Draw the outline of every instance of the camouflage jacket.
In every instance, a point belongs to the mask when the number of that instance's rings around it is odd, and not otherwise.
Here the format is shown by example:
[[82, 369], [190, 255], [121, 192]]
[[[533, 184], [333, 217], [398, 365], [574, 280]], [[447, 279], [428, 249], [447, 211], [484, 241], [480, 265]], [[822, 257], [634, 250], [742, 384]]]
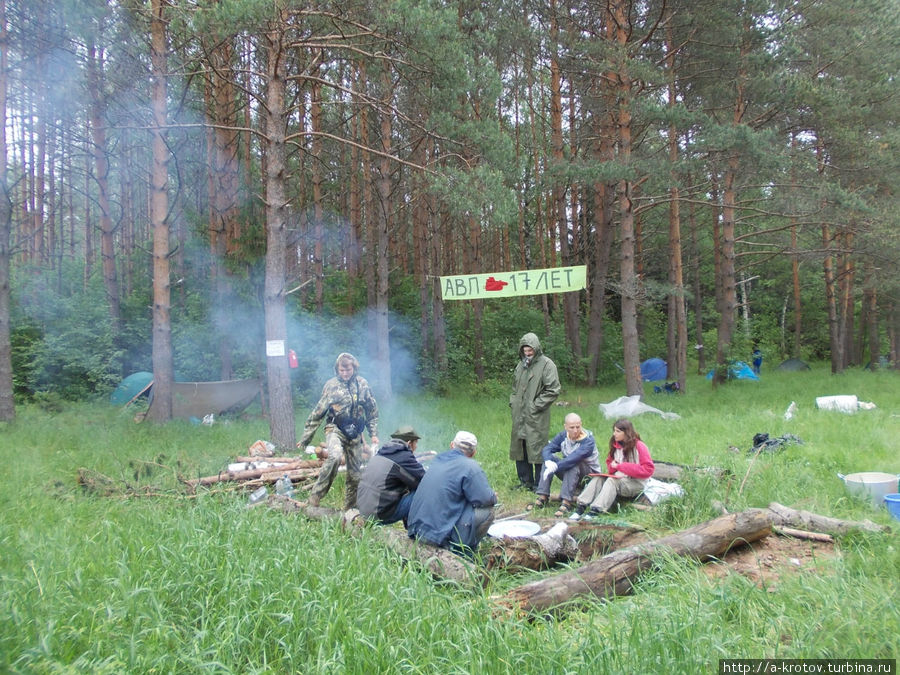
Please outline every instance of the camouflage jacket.
[[[324, 419], [326, 433], [335, 427], [352, 441], [364, 431], [368, 431], [370, 437], [377, 437], [378, 411], [376, 401], [367, 381], [358, 375], [354, 375], [346, 382], [335, 376], [325, 383], [320, 400], [307, 419], [302, 436], [298, 445], [303, 447], [309, 444], [318, 428]], [[347, 429], [350, 424], [353, 428]]]

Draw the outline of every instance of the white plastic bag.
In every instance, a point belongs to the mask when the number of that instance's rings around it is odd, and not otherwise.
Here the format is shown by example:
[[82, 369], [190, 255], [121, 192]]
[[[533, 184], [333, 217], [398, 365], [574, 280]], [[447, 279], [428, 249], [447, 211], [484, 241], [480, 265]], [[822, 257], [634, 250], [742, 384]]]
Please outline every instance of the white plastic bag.
[[816, 398], [816, 407], [821, 410], [829, 410], [836, 411], [848, 414], [854, 414], [859, 408], [859, 402], [857, 396], [853, 395], [836, 395], [834, 396], [824, 396]]
[[652, 412], [660, 415], [665, 419], [680, 419], [679, 414], [672, 412], [665, 412], [641, 402], [639, 394], [632, 396], [622, 396], [607, 404], [599, 404], [599, 409], [604, 414], [607, 419], [626, 417], [630, 417], [641, 414], [645, 412]]
[[678, 483], [669, 483], [655, 479], [651, 477], [645, 481], [643, 495], [653, 506], [665, 500], [676, 496], [680, 497], [684, 495], [684, 490]]

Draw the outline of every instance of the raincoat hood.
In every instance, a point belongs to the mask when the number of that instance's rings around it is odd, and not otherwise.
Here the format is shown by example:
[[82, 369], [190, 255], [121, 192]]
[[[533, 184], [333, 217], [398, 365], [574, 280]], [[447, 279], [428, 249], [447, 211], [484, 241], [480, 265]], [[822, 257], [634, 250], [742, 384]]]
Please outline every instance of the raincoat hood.
[[540, 342], [538, 336], [534, 333], [527, 333], [520, 339], [518, 351], [519, 358], [524, 358], [523, 347], [528, 346], [534, 349], [534, 360], [542, 354]]

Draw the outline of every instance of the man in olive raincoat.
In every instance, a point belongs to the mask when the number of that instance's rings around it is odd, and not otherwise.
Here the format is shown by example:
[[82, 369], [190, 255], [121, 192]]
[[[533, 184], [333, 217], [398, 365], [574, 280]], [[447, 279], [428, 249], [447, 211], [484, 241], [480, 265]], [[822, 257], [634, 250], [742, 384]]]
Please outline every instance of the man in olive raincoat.
[[548, 441], [552, 405], [559, 395], [561, 388], [556, 365], [551, 359], [542, 353], [540, 342], [536, 334], [528, 332], [520, 339], [518, 353], [520, 360], [515, 370], [513, 388], [510, 400], [512, 423], [510, 457], [515, 463], [520, 488], [534, 490], [540, 478], [542, 463], [542, 450]]

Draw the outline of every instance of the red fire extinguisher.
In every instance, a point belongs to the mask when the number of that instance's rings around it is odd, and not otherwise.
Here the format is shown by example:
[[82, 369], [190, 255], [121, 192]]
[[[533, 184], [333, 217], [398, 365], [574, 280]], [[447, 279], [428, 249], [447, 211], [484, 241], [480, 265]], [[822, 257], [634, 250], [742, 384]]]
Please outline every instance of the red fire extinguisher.
[[297, 368], [299, 364], [298, 359], [296, 353], [292, 348], [288, 352], [289, 367], [293, 369]]

